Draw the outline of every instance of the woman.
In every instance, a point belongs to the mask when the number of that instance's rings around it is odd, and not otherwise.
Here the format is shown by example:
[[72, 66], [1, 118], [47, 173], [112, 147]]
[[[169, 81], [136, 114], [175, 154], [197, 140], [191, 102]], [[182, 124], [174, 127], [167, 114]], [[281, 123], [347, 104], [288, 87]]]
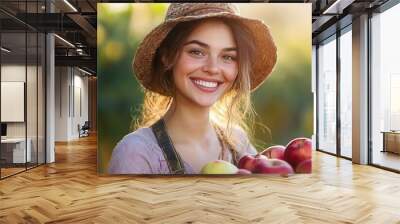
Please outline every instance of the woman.
[[234, 164], [245, 154], [253, 154], [257, 152], [250, 142], [247, 133], [249, 127], [245, 122], [251, 114], [250, 92], [258, 87], [267, 78], [276, 62], [276, 48], [267, 26], [261, 21], [241, 17], [235, 5], [230, 3], [173, 3], [168, 9], [165, 21], [146, 36], [138, 48], [133, 63], [135, 74], [145, 90], [145, 97], [141, 116], [136, 125], [137, 130], [124, 137], [114, 149], [108, 172], [115, 174], [197, 174], [206, 163], [219, 159], [228, 161]]

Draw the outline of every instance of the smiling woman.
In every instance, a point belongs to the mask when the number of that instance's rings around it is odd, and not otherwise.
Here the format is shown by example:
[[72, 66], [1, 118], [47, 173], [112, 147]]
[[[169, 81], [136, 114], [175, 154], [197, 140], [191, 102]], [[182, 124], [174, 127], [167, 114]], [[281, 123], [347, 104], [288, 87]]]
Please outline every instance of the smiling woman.
[[205, 164], [218, 160], [224, 160], [235, 165], [243, 155], [257, 153], [248, 137], [248, 128], [253, 126], [247, 122], [251, 112], [250, 92], [260, 86], [271, 72], [276, 62], [276, 48], [267, 26], [261, 21], [241, 17], [235, 5], [228, 3], [204, 3], [198, 4], [176, 3], [170, 5], [164, 22], [151, 31], [144, 39], [137, 50], [133, 63], [133, 67], [136, 76], [144, 88], [145, 96], [140, 118], [136, 122], [136, 130], [123, 138], [114, 149], [109, 167], [109, 173], [116, 174], [197, 174]]

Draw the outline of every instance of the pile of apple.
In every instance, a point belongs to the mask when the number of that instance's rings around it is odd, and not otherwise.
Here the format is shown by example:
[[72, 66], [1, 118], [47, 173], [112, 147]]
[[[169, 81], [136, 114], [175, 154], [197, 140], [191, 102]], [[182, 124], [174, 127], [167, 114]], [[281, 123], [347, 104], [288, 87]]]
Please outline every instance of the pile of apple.
[[312, 167], [312, 162], [311, 158], [312, 152], [312, 141], [307, 138], [296, 138], [289, 142], [286, 147], [280, 145], [272, 146], [259, 153], [256, 155], [246, 155], [240, 158], [239, 162], [237, 167], [230, 163], [222, 160], [219, 160], [208, 163], [202, 168], [201, 173], [204, 174], [249, 174], [253, 173], [270, 174], [281, 174], [306, 173], [311, 173]]

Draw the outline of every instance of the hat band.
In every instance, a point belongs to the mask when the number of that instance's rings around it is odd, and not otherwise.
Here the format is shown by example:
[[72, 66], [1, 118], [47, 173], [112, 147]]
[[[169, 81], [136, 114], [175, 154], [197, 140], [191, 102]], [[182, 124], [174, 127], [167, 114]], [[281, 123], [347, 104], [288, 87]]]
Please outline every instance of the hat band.
[[219, 7], [212, 6], [214, 7], [201, 7], [186, 11], [187, 12], [180, 13], [178, 17], [172, 18], [168, 18], [167, 20], [171, 19], [175, 19], [180, 17], [193, 16], [205, 15], [211, 13], [218, 13], [225, 12], [231, 14], [236, 14], [236, 13], [233, 9], [229, 8]]

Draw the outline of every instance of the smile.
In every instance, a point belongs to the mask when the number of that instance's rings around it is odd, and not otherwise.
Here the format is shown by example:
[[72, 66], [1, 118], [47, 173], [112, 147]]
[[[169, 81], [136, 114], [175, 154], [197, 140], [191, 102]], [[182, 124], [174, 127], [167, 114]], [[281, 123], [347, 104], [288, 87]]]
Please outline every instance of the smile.
[[208, 92], [208, 93], [216, 91], [220, 83], [216, 81], [208, 81], [200, 79], [191, 78], [191, 80], [197, 88], [203, 91], [204, 92]]

